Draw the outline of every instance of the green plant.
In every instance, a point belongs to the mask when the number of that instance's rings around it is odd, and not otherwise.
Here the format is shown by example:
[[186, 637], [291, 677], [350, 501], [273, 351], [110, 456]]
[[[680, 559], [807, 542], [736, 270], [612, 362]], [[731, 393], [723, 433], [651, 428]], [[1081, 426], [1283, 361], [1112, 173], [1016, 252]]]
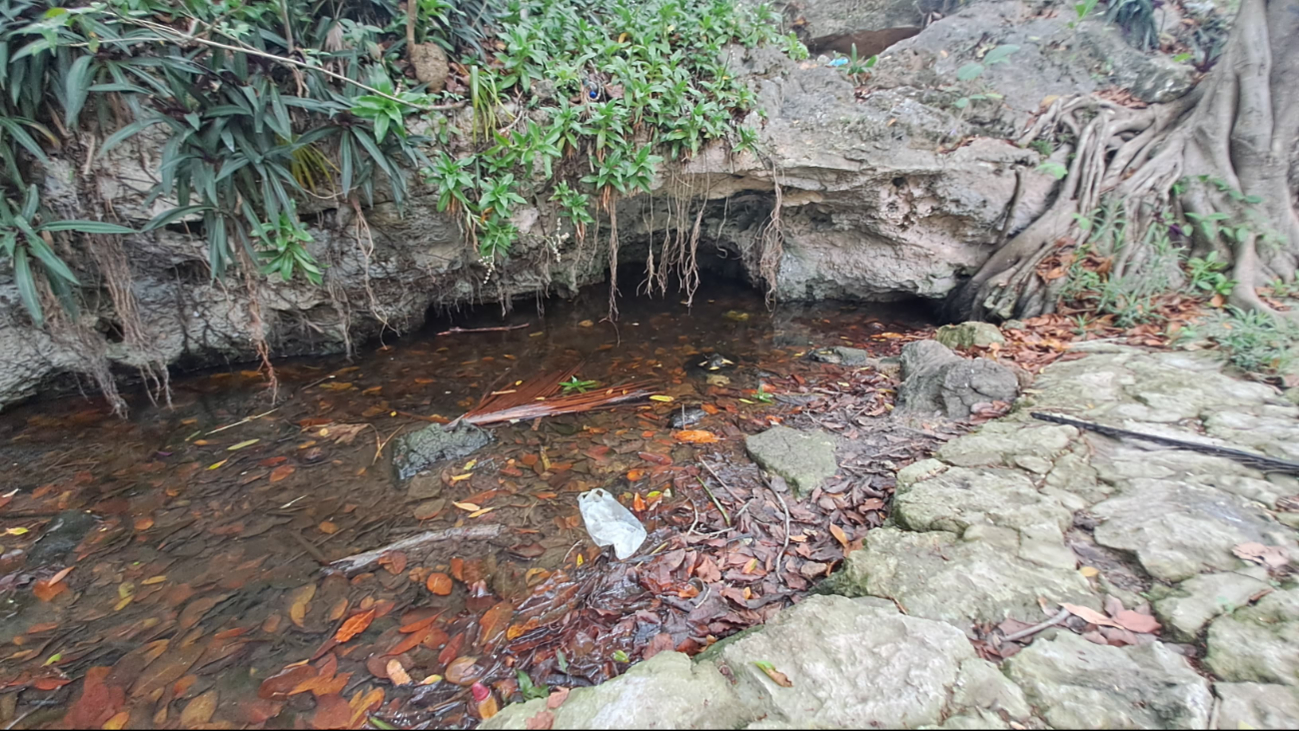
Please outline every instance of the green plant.
[[312, 283], [318, 285], [322, 283], [322, 273], [317, 262], [305, 248], [313, 239], [297, 219], [296, 206], [292, 205], [282, 212], [276, 222], [265, 224], [254, 229], [254, 234], [263, 242], [258, 254], [263, 258], [262, 274], [279, 274], [283, 281], [288, 283], [299, 270]]
[[855, 80], [867, 73], [878, 62], [878, 57], [874, 55], [865, 59], [858, 58], [857, 47], [855, 43], [851, 45], [850, 54], [847, 59], [847, 63], [844, 67], [845, 74]]
[[1187, 262], [1187, 271], [1190, 289], [1194, 292], [1202, 291], [1225, 296], [1230, 295], [1238, 282], [1228, 278], [1224, 272], [1229, 268], [1229, 263], [1218, 260], [1218, 252], [1214, 251], [1202, 258], [1196, 257], [1190, 258]]
[[753, 393], [754, 399], [761, 403], [766, 404], [774, 403], [774, 397], [772, 393], [765, 390], [765, 384], [760, 383], [758, 388]]
[[525, 700], [540, 699], [549, 697], [550, 689], [545, 684], [535, 684], [527, 673], [520, 669], [516, 669], [516, 676], [518, 683], [520, 693]]
[[1248, 372], [1270, 375], [1288, 370], [1294, 362], [1296, 349], [1299, 344], [1299, 325], [1286, 318], [1255, 310], [1246, 311], [1230, 306], [1226, 313], [1211, 322], [1206, 330], [1206, 334], [1226, 351], [1228, 359], [1232, 364]]
[[1086, 0], [1074, 4], [1076, 18], [1070, 21], [1068, 25], [1070, 29], [1075, 29], [1080, 22], [1084, 20], [1093, 13], [1100, 0]]
[[49, 212], [42, 210], [38, 188], [34, 184], [27, 187], [21, 205], [15, 208], [7, 197], [0, 201], [0, 250], [12, 263], [19, 296], [32, 319], [39, 327], [45, 321], [36, 274], [32, 267], [38, 262], [44, 279], [51, 291], [66, 304], [75, 303], [70, 297], [71, 289], [80, 285], [78, 278], [52, 247], [55, 234], [61, 232], [77, 232], [85, 234], [115, 235], [133, 233], [132, 229], [106, 222], [82, 220], [44, 220]]
[[592, 380], [581, 380], [574, 374], [569, 381], [561, 382], [562, 391], [566, 395], [574, 393], [584, 393], [599, 386], [599, 382]]
[[993, 47], [985, 53], [981, 61], [970, 62], [960, 67], [956, 73], [956, 79], [964, 85], [967, 92], [956, 100], [955, 107], [963, 110], [969, 106], [971, 102], [985, 99], [1000, 100], [1004, 96], [988, 89], [985, 84], [973, 88], [969, 83], [982, 76], [988, 67], [1008, 62], [1010, 56], [1020, 49], [1017, 45], [1008, 44]]

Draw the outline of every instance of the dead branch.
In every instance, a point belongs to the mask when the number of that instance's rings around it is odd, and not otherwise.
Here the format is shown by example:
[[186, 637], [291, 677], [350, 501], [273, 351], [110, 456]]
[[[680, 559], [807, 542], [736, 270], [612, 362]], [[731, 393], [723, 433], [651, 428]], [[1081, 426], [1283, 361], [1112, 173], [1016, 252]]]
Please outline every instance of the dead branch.
[[462, 334], [509, 331], [521, 329], [529, 327], [530, 323], [517, 324], [519, 325], [475, 328], [467, 328], [453, 327], [444, 331], [438, 332], [436, 336], [442, 336], [454, 334]]
[[420, 560], [439, 543], [450, 541], [489, 540], [497, 538], [505, 532], [505, 527], [497, 523], [424, 532], [398, 541], [383, 547], [330, 562], [330, 570], [337, 571], [349, 576], [375, 566], [382, 557], [399, 551], [405, 553], [409, 559]]

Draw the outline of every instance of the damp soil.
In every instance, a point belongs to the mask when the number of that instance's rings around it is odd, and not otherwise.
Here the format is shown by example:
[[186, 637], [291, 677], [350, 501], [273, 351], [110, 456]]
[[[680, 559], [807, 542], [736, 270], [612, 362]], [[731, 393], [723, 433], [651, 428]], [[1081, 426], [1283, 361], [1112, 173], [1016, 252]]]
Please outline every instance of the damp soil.
[[[767, 310], [760, 295], [738, 285], [710, 283], [689, 307], [675, 299], [623, 298], [616, 326], [606, 320], [604, 291], [516, 310], [483, 309], [434, 318], [422, 332], [376, 345], [357, 358], [301, 358], [276, 363], [277, 394], [257, 370], [214, 370], [173, 379], [170, 407], [134, 395], [128, 420], [113, 417], [98, 399], [37, 400], [0, 416], [0, 704], [0, 721], [13, 728], [154, 727], [354, 728], [367, 726], [473, 727], [490, 708], [553, 688], [595, 684], [664, 649], [691, 653], [765, 619], [814, 587], [886, 512], [894, 468], [923, 454], [933, 442], [885, 428], [895, 382], [873, 368], [845, 368], [808, 359], [811, 348], [847, 344], [885, 357], [928, 330], [915, 307], [824, 303]], [[580, 378], [605, 385], [649, 381], [658, 399], [606, 410], [490, 427], [496, 440], [467, 458], [438, 465], [416, 485], [397, 480], [389, 460], [394, 437], [462, 414], [491, 391], [576, 364]], [[743, 437], [776, 423], [825, 428], [844, 436], [840, 474], [802, 501], [764, 477], [744, 454]], [[597, 486], [619, 497], [650, 533], [637, 555], [623, 563], [593, 544], [583, 527], [576, 497]], [[428, 552], [393, 551], [365, 571], [345, 575], [328, 564], [423, 533], [451, 531]], [[682, 406], [706, 411], [690, 428], [717, 441], [685, 444], [667, 421]], [[735, 363], [716, 371], [699, 366], [713, 352]]]

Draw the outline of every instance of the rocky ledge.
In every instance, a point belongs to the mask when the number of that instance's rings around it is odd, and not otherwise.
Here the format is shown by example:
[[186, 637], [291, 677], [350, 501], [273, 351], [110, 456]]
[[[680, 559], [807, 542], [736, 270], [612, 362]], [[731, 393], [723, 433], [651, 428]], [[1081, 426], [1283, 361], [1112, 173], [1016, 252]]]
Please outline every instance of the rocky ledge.
[[[1299, 724], [1299, 594], [1283, 566], [1273, 571], [1237, 556], [1243, 544], [1259, 544], [1275, 556], [1295, 550], [1299, 518], [1289, 497], [1299, 492], [1295, 476], [1263, 473], [1225, 458], [1112, 439], [1034, 420], [1029, 411], [1057, 412], [1135, 430], [1299, 460], [1299, 409], [1270, 387], [1229, 377], [1209, 355], [1140, 350], [1096, 343], [1075, 346], [1085, 357], [1049, 366], [1008, 416], [943, 446], [936, 456], [899, 471], [892, 525], [874, 531], [819, 594], [783, 612], [766, 625], [725, 640], [693, 659], [671, 651], [658, 654], [604, 685], [508, 707], [482, 728], [780, 728], [807, 727], [1078, 728], [1294, 728]], [[1009, 621], [1042, 623], [1063, 603], [1100, 617], [1119, 602], [1161, 625], [1151, 634], [1118, 636], [1054, 626], [1033, 635], [1026, 648], [990, 654], [976, 642], [992, 626]]]

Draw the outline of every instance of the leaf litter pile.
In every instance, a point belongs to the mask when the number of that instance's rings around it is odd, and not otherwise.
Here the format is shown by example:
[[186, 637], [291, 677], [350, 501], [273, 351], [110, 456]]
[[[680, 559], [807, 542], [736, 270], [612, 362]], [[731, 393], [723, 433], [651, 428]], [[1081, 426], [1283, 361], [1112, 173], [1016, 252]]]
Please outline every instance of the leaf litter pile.
[[[552, 710], [570, 687], [598, 683], [665, 649], [692, 653], [768, 618], [822, 580], [885, 518], [895, 471], [966, 428], [948, 424], [901, 428], [889, 419], [898, 382], [878, 371], [818, 363], [806, 357], [813, 346], [848, 345], [891, 357], [909, 340], [933, 333], [893, 311], [826, 304], [767, 312], [753, 292], [718, 287], [688, 315], [677, 303], [629, 301], [617, 328], [599, 320], [604, 295], [549, 306], [545, 319], [515, 312], [512, 327], [411, 336], [350, 363], [314, 358], [278, 367], [286, 398], [273, 404], [257, 371], [219, 372], [178, 380], [172, 410], [139, 403], [129, 423], [77, 398], [26, 405], [0, 416], [0, 452], [12, 487], [0, 494], [0, 658], [0, 721], [15, 728], [471, 727], [506, 703], [549, 695]], [[778, 477], [766, 477], [744, 454], [743, 437], [777, 424], [828, 429], [843, 437], [838, 474], [800, 501]], [[389, 447], [398, 435], [478, 411], [496, 400], [531, 419], [491, 426], [496, 442], [403, 484], [393, 476]], [[644, 524], [649, 536], [635, 556], [622, 563], [592, 544], [577, 508], [577, 496], [597, 486], [610, 492]], [[1045, 320], [992, 354], [1035, 370], [1064, 353], [1064, 324]], [[592, 386], [555, 397], [564, 409], [539, 411], [515, 393], [542, 371]], [[648, 389], [652, 397], [608, 410], [580, 412], [617, 383]], [[667, 425], [684, 408], [702, 410], [702, 418], [677, 430]], [[714, 350], [736, 364], [714, 372], [698, 366]], [[993, 418], [1005, 405], [993, 405], [973, 420]]]

